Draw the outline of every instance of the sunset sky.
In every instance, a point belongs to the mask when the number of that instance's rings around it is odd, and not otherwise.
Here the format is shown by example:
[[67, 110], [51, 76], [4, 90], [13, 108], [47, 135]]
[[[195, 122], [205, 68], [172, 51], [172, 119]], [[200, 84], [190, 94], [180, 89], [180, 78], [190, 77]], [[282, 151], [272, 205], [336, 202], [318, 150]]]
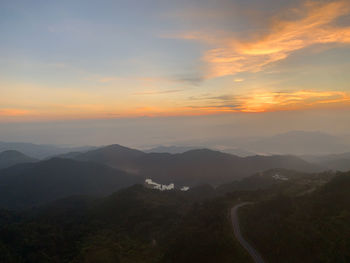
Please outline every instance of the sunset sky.
[[93, 119], [108, 119], [136, 117], [160, 117], [252, 113], [319, 110], [336, 111], [350, 111], [350, 0], [323, 1], [269, 0], [220, 0], [216, 1], [194, 0], [178, 1], [146, 0], [142, 1], [88, 0], [36, 0], [32, 1], [2, 0], [0, 4], [0, 123]]

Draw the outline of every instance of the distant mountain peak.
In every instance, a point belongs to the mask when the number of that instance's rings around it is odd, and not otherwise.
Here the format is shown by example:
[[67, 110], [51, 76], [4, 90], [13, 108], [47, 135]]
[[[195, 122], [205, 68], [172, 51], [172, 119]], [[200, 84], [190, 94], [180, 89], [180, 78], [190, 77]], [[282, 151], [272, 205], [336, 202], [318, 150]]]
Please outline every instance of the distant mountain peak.
[[135, 149], [120, 145], [121, 144], [112, 144], [110, 145], [104, 146], [91, 151], [89, 152], [96, 151], [94, 152], [101, 151], [128, 151], [132, 152], [145, 153], [139, 150]]
[[0, 169], [6, 168], [17, 164], [24, 163], [34, 162], [37, 161], [37, 160], [26, 155], [18, 151], [14, 150], [7, 150], [0, 153]]

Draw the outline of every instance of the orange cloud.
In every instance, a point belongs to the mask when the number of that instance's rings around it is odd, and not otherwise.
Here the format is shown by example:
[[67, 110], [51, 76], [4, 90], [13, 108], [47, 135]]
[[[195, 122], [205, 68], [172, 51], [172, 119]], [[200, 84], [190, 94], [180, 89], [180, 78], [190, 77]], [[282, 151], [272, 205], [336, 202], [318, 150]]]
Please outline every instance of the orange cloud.
[[336, 91], [321, 91], [299, 90], [300, 91], [288, 92], [277, 92], [259, 91], [252, 93], [249, 95], [238, 95], [236, 96], [228, 95], [213, 97], [205, 97], [193, 98], [192, 101], [194, 106], [192, 106], [193, 110], [207, 114], [214, 113], [237, 112], [250, 112], [252, 113], [278, 111], [311, 109], [324, 108], [328, 109], [336, 107], [345, 107], [349, 108], [350, 104], [350, 94], [346, 92]]
[[251, 95], [223, 96], [213, 97], [191, 98], [188, 102], [192, 104], [188, 106], [175, 103], [168, 105], [156, 106], [146, 102], [137, 107], [114, 107], [101, 104], [54, 105], [49, 106], [42, 108], [38, 108], [34, 111], [19, 109], [0, 109], [0, 121], [24, 121], [41, 120], [82, 119], [105, 118], [125, 118], [145, 116], [153, 117], [168, 116], [176, 116], [203, 115], [218, 114], [240, 112], [252, 113], [291, 110], [295, 110], [338, 107], [343, 106], [349, 108], [350, 104], [350, 94], [345, 92], [337, 91], [320, 91], [300, 90], [292, 92], [276, 92], [260, 91], [251, 93]]
[[17, 109], [3, 108], [1, 109], [0, 107], [0, 117], [18, 117], [25, 116], [29, 115], [33, 113], [32, 111], [21, 109]]
[[[197, 99], [198, 100], [192, 99], [194, 106], [166, 108], [146, 107], [136, 109], [128, 112], [128, 116], [172, 116], [195, 115], [204, 115], [240, 112], [253, 113], [279, 111], [292, 110], [298, 110], [322, 108], [328, 108], [345, 106], [350, 107], [350, 94], [345, 92], [337, 91], [321, 91], [301, 90], [293, 92], [256, 92], [247, 96], [244, 95], [232, 96], [206, 97]], [[204, 107], [202, 101], [206, 101], [206, 105]]]
[[331, 2], [307, 1], [297, 10], [289, 10], [297, 20], [284, 20], [279, 17], [273, 18], [267, 34], [254, 37], [248, 41], [243, 41], [231, 36], [222, 37], [222, 32], [219, 33], [220, 37], [214, 33], [210, 36], [196, 32], [173, 36], [189, 40], [199, 40], [215, 46], [215, 48], [210, 49], [205, 52], [203, 59], [208, 65], [207, 78], [212, 78], [235, 74], [241, 72], [256, 72], [260, 71], [267, 65], [287, 58], [292, 52], [317, 44], [342, 43], [350, 44], [350, 27], [341, 27], [334, 25], [335, 20], [350, 13], [350, 1], [346, 0], [340, 0]]
[[250, 96], [244, 97], [238, 97], [237, 100], [240, 106], [239, 111], [244, 112], [263, 112], [270, 111], [289, 110], [293, 110], [311, 108], [317, 108], [322, 104], [328, 106], [331, 104], [336, 104], [341, 105], [345, 104], [350, 105], [350, 96], [347, 92], [333, 91], [314, 91], [300, 90], [302, 91], [288, 92], [284, 93], [276, 92], [262, 92], [256, 93]]

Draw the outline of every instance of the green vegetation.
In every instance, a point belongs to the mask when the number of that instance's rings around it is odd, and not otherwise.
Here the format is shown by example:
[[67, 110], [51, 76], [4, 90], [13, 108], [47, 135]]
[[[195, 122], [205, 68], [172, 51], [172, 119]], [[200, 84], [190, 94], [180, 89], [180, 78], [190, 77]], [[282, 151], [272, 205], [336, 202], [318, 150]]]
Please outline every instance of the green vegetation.
[[199, 190], [194, 194], [188, 195], [182, 192], [174, 191], [162, 192], [155, 190], [147, 189], [139, 184], [102, 199], [97, 199], [81, 196], [77, 196], [57, 201], [43, 208], [18, 215], [4, 210], [1, 214], [0, 241], [0, 262], [23, 262], [27, 263], [54, 262], [69, 262], [73, 263], [84, 262], [90, 263], [107, 262], [200, 262], [250, 262], [249, 258], [236, 242], [233, 236], [227, 213], [228, 204], [226, 198], [217, 198], [213, 200], [205, 200]]
[[171, 240], [164, 257], [164, 262], [223, 262], [250, 262], [250, 257], [242, 249], [233, 236], [233, 232], [230, 220], [228, 218], [227, 208], [230, 204], [223, 198], [221, 198], [199, 204], [195, 204], [181, 223], [170, 236]]
[[[127, 263], [236, 262], [251, 262], [251, 258], [234, 237], [228, 210], [237, 202], [250, 201], [255, 205], [242, 207], [239, 211], [244, 236], [252, 243], [268, 262], [350, 262], [350, 173], [336, 174], [332, 172], [316, 173], [312, 174], [279, 168], [257, 173], [241, 180], [222, 185], [216, 188], [208, 184], [199, 185], [186, 192], [175, 190], [161, 192], [136, 185], [114, 192], [122, 186], [130, 185], [142, 177], [137, 178], [125, 172], [97, 163], [57, 158], [35, 163], [20, 164], [0, 171], [1, 206], [7, 208], [26, 208], [27, 210], [18, 211], [0, 210], [0, 262], [11, 263], [83, 263], [116, 262]], [[212, 158], [213, 153], [204, 151], [208, 158]]]
[[268, 199], [251, 206], [244, 207], [241, 211], [241, 219], [245, 233], [248, 238], [264, 256], [268, 262], [350, 262], [350, 173], [339, 174], [327, 184], [318, 188], [311, 193], [307, 193], [303, 195], [293, 195], [288, 191], [279, 189], [279, 193]]

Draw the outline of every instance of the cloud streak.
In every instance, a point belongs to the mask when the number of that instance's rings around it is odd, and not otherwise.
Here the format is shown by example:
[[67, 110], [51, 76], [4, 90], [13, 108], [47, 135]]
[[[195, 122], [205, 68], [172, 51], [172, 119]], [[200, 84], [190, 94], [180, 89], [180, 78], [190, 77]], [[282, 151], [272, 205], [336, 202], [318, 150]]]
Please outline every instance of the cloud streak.
[[0, 108], [0, 117], [20, 117], [27, 116], [33, 114], [33, 112], [28, 110], [21, 109], [7, 108]]
[[110, 108], [103, 105], [62, 105], [51, 108], [44, 114], [37, 114], [41, 111], [35, 111], [19, 109], [0, 109], [0, 120], [44, 120], [102, 118], [122, 118], [146, 116], [150, 117], [171, 116], [185, 116], [204, 115], [242, 112], [247, 113], [255, 113], [279, 111], [312, 109], [321, 108], [339, 107], [344, 106], [349, 107], [350, 103], [350, 94], [345, 92], [337, 91], [321, 91], [299, 90], [300, 91], [282, 92], [273, 92], [263, 91], [251, 93], [251, 95], [231, 95], [209, 96], [193, 97], [189, 98], [187, 106], [183, 105], [156, 106], [146, 103], [142, 106], [116, 109]]
[[248, 112], [252, 113], [277, 111], [294, 110], [299, 110], [313, 108], [321, 108], [324, 106], [330, 107], [332, 105], [340, 106], [345, 105], [349, 106], [350, 102], [350, 94], [345, 92], [337, 91], [321, 91], [299, 90], [300, 91], [286, 92], [255, 92], [250, 95], [240, 95], [234, 96], [230, 95], [226, 95], [211, 97], [192, 98], [193, 102], [204, 101], [206, 105], [200, 104], [196, 106], [192, 106], [192, 108], [200, 111], [216, 113], [225, 112]]
[[321, 105], [338, 104], [338, 106], [344, 104], [350, 104], [350, 96], [347, 92], [333, 91], [317, 91], [299, 90], [301, 91], [287, 92], [265, 92], [254, 94], [248, 97], [243, 97], [239, 99], [241, 102], [242, 112], [263, 112], [270, 111], [289, 110], [293, 110], [319, 107]]
[[217, 38], [215, 32], [210, 36], [204, 33], [194, 32], [189, 32], [175, 35], [174, 38], [181, 38], [187, 40], [195, 40], [203, 42], [213, 46], [213, 47], [205, 52], [202, 59], [208, 66], [206, 74], [206, 78], [213, 78], [236, 74], [242, 72], [257, 72], [263, 70], [264, 67], [272, 63], [285, 59], [294, 52], [316, 44], [329, 44], [333, 43], [350, 44], [350, 27], [341, 27], [336, 25], [336, 20], [341, 17], [350, 13], [350, 2], [346, 0], [325, 2], [315, 1], [307, 1], [297, 9], [289, 10], [286, 14], [292, 14], [292, 17], [298, 17], [294, 20], [287, 20], [280, 17], [274, 17], [271, 22], [266, 34], [251, 36], [249, 40], [242, 40], [227, 33], [223, 38], [221, 30]]

